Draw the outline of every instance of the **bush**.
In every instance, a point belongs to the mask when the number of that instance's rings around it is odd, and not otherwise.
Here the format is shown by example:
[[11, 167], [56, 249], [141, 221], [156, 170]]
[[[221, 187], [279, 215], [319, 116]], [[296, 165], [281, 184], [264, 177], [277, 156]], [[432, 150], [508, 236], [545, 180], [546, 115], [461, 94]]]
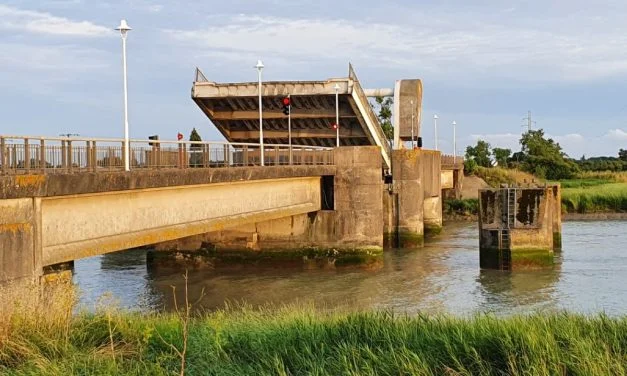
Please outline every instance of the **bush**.
[[477, 163], [474, 159], [466, 159], [464, 162], [464, 173], [467, 175], [474, 175], [476, 172], [478, 167], [479, 167]]

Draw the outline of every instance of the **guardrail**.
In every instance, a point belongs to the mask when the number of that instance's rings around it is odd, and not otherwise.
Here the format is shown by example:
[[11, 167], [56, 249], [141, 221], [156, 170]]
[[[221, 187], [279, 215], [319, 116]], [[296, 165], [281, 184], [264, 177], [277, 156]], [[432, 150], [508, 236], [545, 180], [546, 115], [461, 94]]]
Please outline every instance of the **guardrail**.
[[[69, 138], [10, 136], [0, 136], [0, 174], [55, 173], [113, 171], [124, 171], [124, 139], [85, 138], [73, 137]], [[140, 140], [132, 139], [129, 144], [130, 154], [130, 166], [132, 170], [144, 169], [237, 167], [260, 166], [260, 148], [258, 144], [218, 142], [169, 141], [159, 140]], [[264, 145], [264, 162], [265, 166], [290, 165], [333, 165], [333, 149], [320, 147], [277, 145]]]

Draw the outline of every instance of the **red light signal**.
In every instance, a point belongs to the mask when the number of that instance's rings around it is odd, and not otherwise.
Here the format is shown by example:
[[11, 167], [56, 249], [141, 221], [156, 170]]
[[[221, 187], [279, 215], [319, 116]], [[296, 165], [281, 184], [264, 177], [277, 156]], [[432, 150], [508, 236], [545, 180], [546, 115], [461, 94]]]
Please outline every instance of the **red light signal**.
[[336, 123], [333, 123], [332, 125], [332, 129], [337, 130], [338, 126]]
[[284, 97], [282, 101], [283, 105], [283, 113], [286, 115], [290, 115], [291, 111], [291, 99], [288, 95], [287, 97]]

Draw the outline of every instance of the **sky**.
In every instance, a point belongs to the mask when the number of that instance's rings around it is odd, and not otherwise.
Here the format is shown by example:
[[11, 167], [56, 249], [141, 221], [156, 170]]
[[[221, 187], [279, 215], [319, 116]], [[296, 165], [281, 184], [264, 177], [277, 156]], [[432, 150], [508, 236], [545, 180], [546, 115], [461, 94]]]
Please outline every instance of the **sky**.
[[121, 37], [114, 29], [124, 17], [133, 29], [128, 35], [129, 118], [131, 138], [143, 138], [158, 133], [161, 139], [174, 139], [179, 131], [187, 135], [195, 126], [204, 140], [221, 140], [221, 136], [189, 97], [196, 66], [200, 68], [209, 80], [219, 82], [257, 81], [256, 60], [263, 59], [265, 80], [319, 80], [346, 76], [351, 61], [364, 88], [392, 88], [396, 79], [419, 78], [423, 81], [422, 135], [427, 149], [434, 146], [433, 114], [438, 114], [439, 149], [452, 154], [452, 120], [457, 122], [458, 154], [478, 139], [488, 140], [494, 146], [520, 150], [518, 143], [528, 111], [532, 111], [533, 124], [561, 144], [566, 154], [575, 158], [617, 154], [620, 148], [627, 148], [627, 6], [625, 0], [553, 0], [510, 1], [484, 0], [390, 0], [386, 1], [300, 0], [202, 0], [1, 0], [0, 5], [0, 134], [55, 136], [65, 132], [94, 137], [123, 137], [123, 118]]

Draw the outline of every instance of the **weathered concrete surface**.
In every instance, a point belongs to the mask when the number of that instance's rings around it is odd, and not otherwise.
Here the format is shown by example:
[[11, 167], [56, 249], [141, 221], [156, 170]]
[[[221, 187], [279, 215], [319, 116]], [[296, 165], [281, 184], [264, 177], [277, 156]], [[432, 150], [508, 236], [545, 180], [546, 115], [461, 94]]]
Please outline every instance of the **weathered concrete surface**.
[[393, 116], [395, 136], [395, 140], [399, 139], [405, 141], [411, 141], [412, 134], [415, 141], [420, 135], [421, 114], [422, 104], [423, 88], [421, 80], [417, 79], [405, 79], [396, 81], [394, 100], [394, 112], [395, 116]]
[[26, 175], [0, 175], [0, 199], [43, 197], [49, 197], [143, 189], [183, 186], [230, 182], [332, 175], [336, 174], [334, 165], [311, 165], [309, 166], [280, 166], [223, 168], [174, 169], [152, 170], [134, 170], [130, 172], [106, 172], [90, 173], [84, 172], [73, 174]]
[[522, 187], [495, 189], [485, 189], [480, 191], [479, 219], [480, 245], [482, 267], [491, 267], [495, 264], [507, 269], [526, 268], [534, 266], [541, 267], [553, 264], [553, 250], [562, 246], [556, 242], [556, 236], [561, 243], [561, 229], [561, 222], [560, 191], [559, 186], [528, 186]]
[[424, 231], [423, 212], [425, 192], [423, 184], [423, 162], [421, 150], [417, 149], [413, 150], [401, 149], [393, 151], [393, 174], [395, 191], [398, 195], [396, 240], [398, 248], [411, 248], [422, 247], [424, 243]]
[[441, 233], [442, 228], [442, 196], [441, 173], [441, 154], [439, 151], [427, 150], [420, 150], [422, 160], [422, 177], [424, 192], [423, 218], [425, 235]]
[[37, 253], [38, 237], [37, 227], [38, 223], [38, 202], [34, 199], [23, 198], [25, 199], [0, 200], [0, 281], [34, 278], [36, 268], [41, 268], [39, 259], [41, 255]]
[[348, 255], [380, 253], [382, 249], [383, 241], [383, 206], [380, 197], [383, 186], [381, 176], [381, 155], [376, 147], [345, 147], [335, 150], [337, 172], [334, 181], [334, 209], [257, 222], [156, 245], [157, 250], [195, 251], [201, 249], [215, 250], [219, 256], [220, 252], [239, 251], [258, 251], [266, 253], [283, 253], [281, 257], [286, 258], [291, 254], [299, 258], [300, 251], [308, 249], [333, 250], [338, 258]]
[[320, 210], [320, 177], [315, 177], [236, 182], [125, 191], [95, 194], [42, 198], [42, 230], [43, 264], [49, 265], [104, 253], [136, 247], [218, 230], [231, 226], [311, 212]]

